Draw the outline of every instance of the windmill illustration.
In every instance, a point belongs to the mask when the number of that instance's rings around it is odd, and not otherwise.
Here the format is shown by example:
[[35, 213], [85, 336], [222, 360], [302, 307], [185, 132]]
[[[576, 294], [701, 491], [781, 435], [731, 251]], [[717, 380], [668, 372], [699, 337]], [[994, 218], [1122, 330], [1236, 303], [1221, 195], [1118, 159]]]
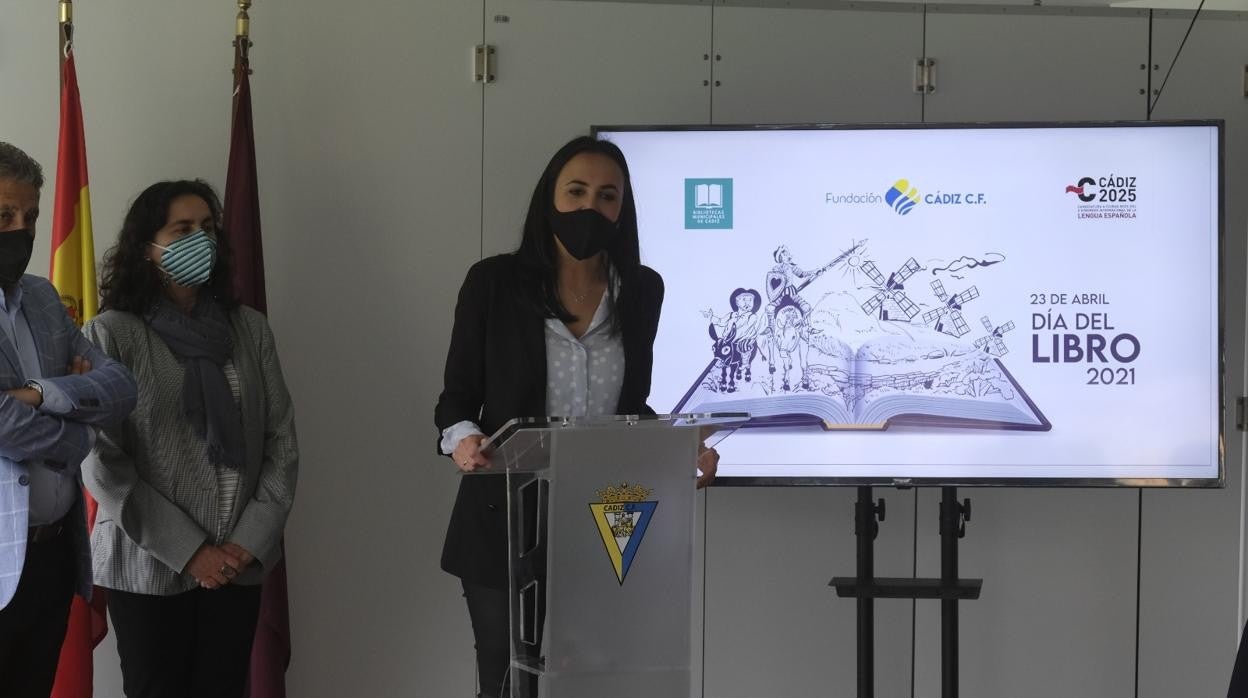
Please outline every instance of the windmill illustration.
[[1015, 329], [1015, 325], [1012, 320], [1000, 326], [994, 326], [988, 316], [982, 316], [981, 321], [988, 333], [987, 335], [975, 340], [974, 345], [978, 348], [995, 357], [1000, 357], [1009, 352], [1002, 338], [1005, 333]]
[[[925, 324], [935, 323], [936, 330], [955, 337], [961, 337], [970, 331], [961, 314], [962, 307], [969, 301], [979, 297], [977, 287], [973, 286], [961, 293], [951, 296], [947, 294], [940, 280], [932, 280], [931, 286], [936, 297], [945, 304], [923, 314], [922, 318]], [[946, 322], [946, 318], [952, 322], [952, 329]]]
[[[921, 269], [912, 256], [896, 271], [890, 274], [886, 280], [872, 261], [863, 262], [860, 268], [874, 282], [875, 295], [860, 307], [869, 315], [878, 311], [880, 320], [908, 321], [918, 314], [919, 308], [904, 294], [904, 281]], [[890, 317], [890, 310], [894, 310], [906, 317]]]

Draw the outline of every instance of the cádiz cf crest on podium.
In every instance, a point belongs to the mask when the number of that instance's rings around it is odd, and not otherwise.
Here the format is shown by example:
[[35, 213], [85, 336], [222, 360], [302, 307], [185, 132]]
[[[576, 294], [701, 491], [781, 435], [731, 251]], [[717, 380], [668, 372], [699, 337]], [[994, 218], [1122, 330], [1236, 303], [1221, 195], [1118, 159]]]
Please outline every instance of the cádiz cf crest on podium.
[[589, 505], [618, 581], [622, 585], [634, 560], [658, 504], [656, 500], [649, 500], [654, 491], [641, 485], [624, 482], [618, 485], [610, 485], [597, 492], [600, 502]]

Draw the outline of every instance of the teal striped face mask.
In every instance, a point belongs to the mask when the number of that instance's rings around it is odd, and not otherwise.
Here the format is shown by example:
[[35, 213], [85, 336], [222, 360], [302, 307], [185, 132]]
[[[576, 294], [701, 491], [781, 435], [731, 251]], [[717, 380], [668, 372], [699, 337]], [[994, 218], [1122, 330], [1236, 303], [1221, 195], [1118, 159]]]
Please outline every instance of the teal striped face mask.
[[166, 247], [151, 242], [150, 244], [164, 251], [159, 264], [161, 269], [166, 273], [171, 281], [179, 286], [194, 287], [202, 285], [209, 280], [216, 258], [216, 239], [214, 235], [202, 229], [176, 240]]

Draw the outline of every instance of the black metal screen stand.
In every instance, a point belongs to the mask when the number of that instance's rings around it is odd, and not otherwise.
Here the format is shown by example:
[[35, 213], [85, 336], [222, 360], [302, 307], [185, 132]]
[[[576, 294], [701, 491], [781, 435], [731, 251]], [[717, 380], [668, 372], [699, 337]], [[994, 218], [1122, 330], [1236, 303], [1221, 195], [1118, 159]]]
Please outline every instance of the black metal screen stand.
[[970, 499], [958, 503], [956, 487], [942, 487], [942, 501], [940, 506], [941, 574], [940, 578], [883, 578], [874, 576], [873, 544], [879, 529], [879, 522], [885, 519], [884, 499], [874, 502], [871, 486], [858, 487], [858, 498], [855, 508], [855, 533], [857, 540], [857, 575], [853, 577], [834, 577], [831, 582], [840, 597], [857, 598], [857, 698], [874, 698], [874, 598], [940, 599], [942, 610], [942, 698], [955, 698], [958, 694], [958, 601], [978, 598], [982, 587], [982, 579], [958, 579], [957, 540], [965, 535], [965, 523], [970, 520]]

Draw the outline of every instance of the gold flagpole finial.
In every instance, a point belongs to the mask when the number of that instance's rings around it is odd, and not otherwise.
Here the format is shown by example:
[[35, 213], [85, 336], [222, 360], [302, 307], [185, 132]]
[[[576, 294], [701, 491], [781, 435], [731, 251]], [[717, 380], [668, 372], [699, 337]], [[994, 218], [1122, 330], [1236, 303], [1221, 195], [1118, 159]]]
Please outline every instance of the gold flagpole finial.
[[236, 49], [235, 58], [235, 87], [239, 83], [241, 72], [246, 70], [246, 74], [251, 74], [249, 63], [249, 50], [253, 45], [249, 38], [250, 28], [250, 18], [248, 12], [252, 5], [252, 0], [237, 0], [239, 11], [236, 18], [236, 38], [234, 44]]
[[73, 37], [73, 9], [72, 0], [59, 0], [59, 25], [60, 29], [59, 34], [59, 60], [63, 64], [72, 49]]
[[239, 11], [236, 20], [236, 36], [241, 39], [245, 39], [249, 38], [250, 21], [248, 11], [253, 3], [249, 0], [238, 0]]

